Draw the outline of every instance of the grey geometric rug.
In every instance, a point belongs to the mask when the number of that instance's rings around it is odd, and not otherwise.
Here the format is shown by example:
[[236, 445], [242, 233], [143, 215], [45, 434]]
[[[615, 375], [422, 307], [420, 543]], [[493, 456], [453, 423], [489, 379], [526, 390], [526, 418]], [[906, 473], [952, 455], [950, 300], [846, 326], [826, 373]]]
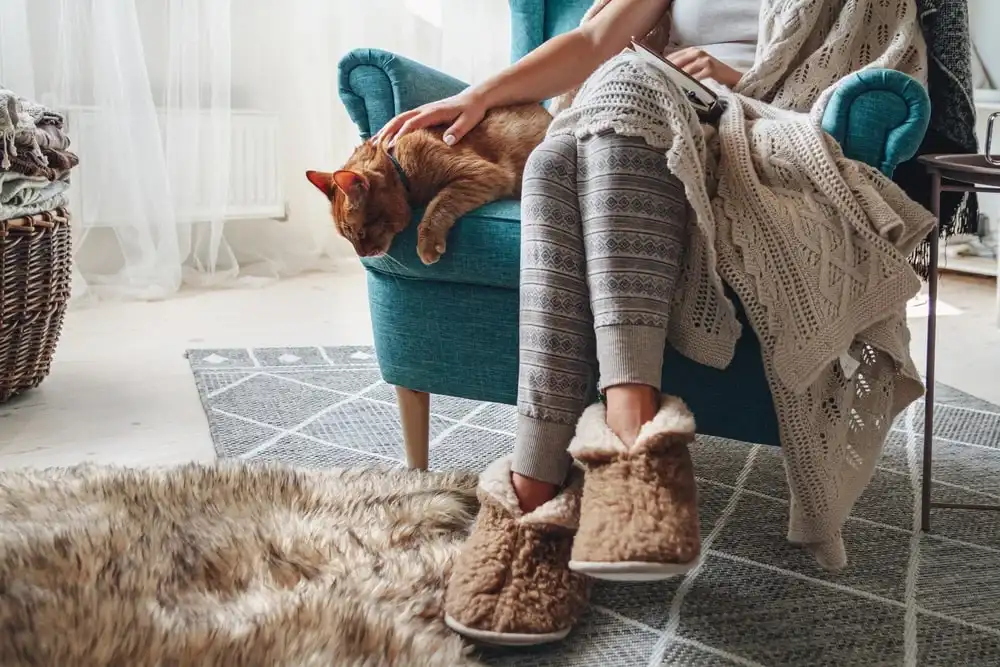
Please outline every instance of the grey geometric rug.
[[[785, 542], [788, 495], [780, 450], [708, 437], [700, 437], [692, 452], [699, 478], [704, 564], [686, 577], [655, 584], [598, 584], [588, 614], [565, 642], [548, 648], [484, 654], [489, 664], [518, 666], [811, 665], [1000, 665], [1000, 514], [937, 509], [933, 514], [933, 535], [914, 532], [919, 518], [919, 475], [923, 405], [915, 405], [895, 424], [875, 476], [844, 529], [850, 564], [841, 574], [820, 570], [811, 557]], [[219, 457], [277, 461], [313, 468], [402, 464], [402, 437], [392, 388], [382, 382], [371, 347], [193, 350], [188, 353]], [[989, 503], [1000, 501], [1000, 408], [945, 386], [937, 387], [934, 499], [948, 502]], [[431, 468], [478, 470], [513, 448], [514, 408], [435, 395], [432, 401]]]

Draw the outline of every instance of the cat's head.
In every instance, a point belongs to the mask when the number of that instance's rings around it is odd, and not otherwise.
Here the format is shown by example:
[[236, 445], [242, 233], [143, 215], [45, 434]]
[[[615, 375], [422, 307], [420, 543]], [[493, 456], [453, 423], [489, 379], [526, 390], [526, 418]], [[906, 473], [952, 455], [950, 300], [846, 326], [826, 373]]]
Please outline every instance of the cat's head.
[[354, 246], [359, 257], [379, 256], [387, 252], [395, 236], [409, 224], [412, 214], [404, 186], [385, 150], [368, 141], [358, 147], [342, 168], [335, 172], [308, 171], [306, 175], [309, 181], [328, 197], [331, 204], [331, 214], [337, 231]]

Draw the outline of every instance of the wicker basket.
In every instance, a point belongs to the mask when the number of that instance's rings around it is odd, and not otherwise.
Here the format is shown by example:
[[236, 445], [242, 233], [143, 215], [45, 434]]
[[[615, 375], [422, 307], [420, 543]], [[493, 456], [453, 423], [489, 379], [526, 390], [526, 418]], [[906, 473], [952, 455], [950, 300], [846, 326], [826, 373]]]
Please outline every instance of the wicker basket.
[[28, 217], [0, 221], [0, 402], [39, 384], [49, 372], [52, 358], [59, 336], [70, 291], [71, 271], [71, 242], [68, 212], [62, 208]]

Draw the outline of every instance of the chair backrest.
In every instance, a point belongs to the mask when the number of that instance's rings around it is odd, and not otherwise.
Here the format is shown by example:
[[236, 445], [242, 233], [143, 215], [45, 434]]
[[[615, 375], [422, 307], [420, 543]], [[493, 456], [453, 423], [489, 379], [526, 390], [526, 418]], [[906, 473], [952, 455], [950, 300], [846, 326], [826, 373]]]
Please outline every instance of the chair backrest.
[[566, 32], [578, 26], [586, 10], [593, 4], [593, 0], [509, 0], [511, 15], [511, 41], [512, 61], [516, 61], [553, 36]]

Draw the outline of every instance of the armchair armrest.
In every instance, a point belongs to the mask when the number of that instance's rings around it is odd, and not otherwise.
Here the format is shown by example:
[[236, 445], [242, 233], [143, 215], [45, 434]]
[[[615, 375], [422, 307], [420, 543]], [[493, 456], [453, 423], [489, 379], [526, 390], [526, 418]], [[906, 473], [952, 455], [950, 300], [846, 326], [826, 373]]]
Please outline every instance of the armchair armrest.
[[867, 163], [891, 178], [896, 166], [916, 155], [926, 133], [931, 114], [930, 99], [924, 87], [912, 77], [897, 71], [885, 69], [872, 69], [859, 71], [844, 80], [829, 100], [822, 119], [823, 128], [837, 140], [847, 157]]
[[367, 139], [398, 113], [453, 95], [466, 88], [467, 84], [431, 68], [383, 50], [373, 49], [355, 49], [342, 58], [338, 66], [339, 95], [351, 118], [358, 127], [362, 137]]
[[[828, 101], [822, 120], [823, 128], [837, 140], [847, 157], [864, 162], [891, 176], [896, 166], [915, 155], [925, 135], [930, 119], [930, 101], [924, 86], [906, 74], [886, 69], [872, 69], [859, 72], [845, 79]], [[367, 139], [398, 113], [453, 95], [466, 88], [467, 84], [427, 66], [380, 49], [355, 49], [343, 57], [339, 64], [339, 95], [362, 137]]]

